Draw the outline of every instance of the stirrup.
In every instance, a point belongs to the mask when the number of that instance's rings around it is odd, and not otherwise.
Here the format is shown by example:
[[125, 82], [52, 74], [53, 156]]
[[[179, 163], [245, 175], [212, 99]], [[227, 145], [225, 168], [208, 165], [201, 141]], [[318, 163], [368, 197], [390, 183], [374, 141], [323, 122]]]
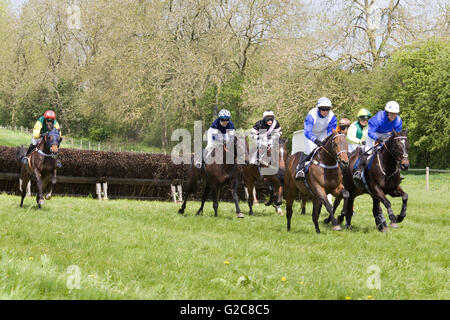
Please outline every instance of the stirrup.
[[62, 164], [58, 159], [56, 162], [57, 169], [58, 168], [62, 168], [63, 165]]
[[295, 176], [296, 180], [298, 180], [305, 177], [304, 168], [303, 168], [299, 170], [298, 170]]
[[27, 165], [28, 163], [28, 157], [24, 156], [21, 160], [22, 164], [23, 164]]

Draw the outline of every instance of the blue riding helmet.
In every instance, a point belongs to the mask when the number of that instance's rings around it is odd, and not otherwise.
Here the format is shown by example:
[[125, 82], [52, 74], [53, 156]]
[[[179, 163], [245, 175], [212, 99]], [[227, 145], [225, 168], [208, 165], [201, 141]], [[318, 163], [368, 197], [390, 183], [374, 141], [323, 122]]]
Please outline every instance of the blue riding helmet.
[[231, 113], [227, 109], [223, 109], [218, 113], [218, 117], [222, 120], [229, 120], [231, 117]]

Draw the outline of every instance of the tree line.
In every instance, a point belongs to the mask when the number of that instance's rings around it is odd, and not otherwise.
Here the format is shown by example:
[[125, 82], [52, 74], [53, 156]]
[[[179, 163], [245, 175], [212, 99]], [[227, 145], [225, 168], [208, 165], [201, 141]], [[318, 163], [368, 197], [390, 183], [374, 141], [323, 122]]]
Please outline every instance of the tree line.
[[417, 167], [430, 166], [447, 168], [450, 141], [449, 98], [449, 6], [447, 1], [391, 0], [296, 1], [292, 0], [126, 0], [28, 0], [19, 11], [14, 11], [7, 0], [0, 1], [0, 124], [31, 127], [36, 119], [48, 108], [54, 109], [63, 128], [63, 133], [82, 136], [98, 141], [109, 140], [137, 141], [168, 149], [175, 143], [170, 141], [171, 132], [179, 127], [193, 130], [193, 121], [202, 120], [204, 129], [208, 127], [220, 109], [228, 108], [237, 127], [248, 128], [268, 109], [274, 110], [286, 136], [290, 137], [293, 131], [302, 129], [304, 119], [319, 97], [326, 96], [332, 100], [336, 116], [354, 120], [358, 110], [364, 106], [374, 114], [389, 100], [397, 100], [401, 107], [400, 115], [409, 131], [411, 163]]

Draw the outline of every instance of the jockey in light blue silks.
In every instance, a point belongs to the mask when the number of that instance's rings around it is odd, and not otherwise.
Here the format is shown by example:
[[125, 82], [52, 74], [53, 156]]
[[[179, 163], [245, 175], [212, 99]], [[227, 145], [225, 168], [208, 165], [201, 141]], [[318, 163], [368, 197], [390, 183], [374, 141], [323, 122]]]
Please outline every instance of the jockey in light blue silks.
[[[207, 132], [207, 145], [203, 152], [203, 157], [206, 163], [210, 163], [211, 158], [210, 157], [212, 152], [217, 144], [225, 144], [234, 139], [235, 133], [235, 127], [231, 119], [231, 115], [230, 111], [224, 109], [218, 112], [218, 117], [211, 125]], [[202, 163], [202, 157], [198, 156], [194, 166], [201, 169]]]
[[321, 97], [314, 108], [308, 113], [304, 122], [305, 152], [301, 154], [301, 158], [297, 167], [296, 179], [304, 178], [305, 175], [304, 170], [306, 162], [314, 149], [323, 145], [322, 140], [331, 134], [333, 129], [336, 129], [337, 125], [337, 120], [334, 114], [331, 110], [332, 106], [331, 100], [325, 97]]
[[373, 117], [369, 120], [368, 125], [368, 134], [365, 148], [366, 152], [360, 159], [357, 167], [353, 175], [353, 178], [361, 182], [361, 174], [366, 166], [366, 162], [368, 154], [375, 144], [382, 143], [390, 133], [394, 130], [398, 132], [402, 131], [402, 120], [398, 114], [400, 110], [399, 104], [395, 101], [389, 101], [385, 106], [385, 110], [380, 111]]

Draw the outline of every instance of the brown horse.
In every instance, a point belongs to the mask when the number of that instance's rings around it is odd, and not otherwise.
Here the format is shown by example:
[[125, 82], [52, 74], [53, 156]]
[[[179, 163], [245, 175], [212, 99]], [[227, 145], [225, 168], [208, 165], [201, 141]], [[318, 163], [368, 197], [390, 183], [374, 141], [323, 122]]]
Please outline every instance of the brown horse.
[[[355, 198], [361, 194], [368, 193], [371, 195], [373, 202], [372, 212], [375, 219], [375, 223], [379, 231], [384, 232], [387, 230], [387, 224], [382, 212], [380, 202], [382, 202], [387, 209], [391, 228], [398, 228], [397, 223], [402, 222], [406, 215], [407, 202], [408, 196], [400, 186], [401, 181], [400, 171], [409, 169], [409, 161], [408, 156], [409, 146], [407, 130], [400, 132], [394, 132], [382, 143], [374, 146], [372, 155], [367, 159], [368, 163], [368, 167], [363, 172], [363, 181], [366, 181], [361, 185], [355, 184], [352, 176], [358, 161], [363, 154], [363, 150], [360, 148], [350, 155], [348, 168], [344, 172], [344, 184], [349, 193], [349, 199], [344, 205], [344, 210], [338, 218], [338, 222], [342, 222], [345, 215], [347, 228], [351, 228], [352, 210]], [[392, 209], [391, 204], [386, 195], [394, 197], [402, 197], [402, 207], [399, 215], [395, 216]]]
[[305, 179], [301, 181], [295, 180], [296, 168], [300, 158], [300, 152], [296, 153], [289, 158], [285, 176], [285, 188], [287, 227], [288, 232], [291, 228], [292, 206], [298, 192], [302, 195], [302, 199], [307, 199], [306, 194], [309, 193], [313, 196], [313, 210], [312, 219], [317, 233], [320, 233], [318, 222], [321, 206], [324, 205], [329, 213], [333, 224], [333, 230], [341, 230], [334, 216], [332, 207], [327, 198], [327, 194], [331, 194], [337, 198], [347, 197], [348, 196], [344, 189], [341, 168], [346, 168], [348, 164], [347, 150], [348, 146], [345, 136], [333, 130], [332, 134], [325, 139], [323, 146], [315, 149], [311, 158], [309, 168], [305, 175]]
[[[56, 184], [57, 161], [56, 159], [62, 139], [58, 130], [50, 127], [48, 132], [42, 136], [42, 140], [38, 143], [36, 147], [29, 155], [27, 164], [22, 164], [21, 171], [21, 201], [20, 206], [23, 207], [24, 199], [26, 195], [26, 186], [32, 178], [36, 183], [38, 191], [36, 199], [39, 209], [44, 203], [44, 191], [47, 191], [48, 183], [50, 181], [49, 189], [45, 197], [48, 201], [52, 195], [53, 189]], [[24, 154], [24, 150], [18, 150], [18, 158], [20, 159], [22, 154]]]
[[[259, 169], [257, 165], [249, 164], [249, 145], [247, 139], [239, 139], [240, 149], [244, 148], [245, 152], [245, 164], [240, 164], [239, 167], [243, 182], [245, 186], [248, 190], [252, 190], [255, 185], [256, 181], [263, 181], [268, 186], [270, 193], [270, 198], [266, 205], [270, 205], [274, 202], [276, 212], [280, 215], [284, 215], [280, 207], [282, 203], [284, 179], [284, 173], [288, 156], [287, 139], [279, 139], [272, 147], [267, 150], [267, 156], [270, 158], [275, 151], [274, 159], [278, 159], [278, 168], [272, 167], [269, 165], [262, 165]], [[250, 196], [248, 199], [249, 211], [249, 215], [253, 215], [253, 208], [254, 198]], [[267, 175], [261, 175], [261, 169], [262, 168], [266, 168], [275, 173]]]
[[[218, 203], [221, 189], [228, 184], [232, 189], [232, 196], [235, 204], [237, 217], [242, 219], [244, 216], [241, 212], [239, 206], [238, 190], [239, 182], [239, 173], [237, 165], [237, 149], [236, 142], [237, 138], [235, 136], [233, 145], [230, 151], [224, 143], [222, 150], [218, 147], [212, 151], [211, 157], [215, 157], [215, 152], [219, 150], [223, 152], [222, 157], [225, 163], [221, 164], [215, 163], [205, 164], [204, 167], [200, 168], [190, 165], [189, 170], [189, 179], [184, 194], [184, 200], [182, 205], [178, 212], [183, 215], [186, 205], [188, 196], [196, 191], [197, 182], [200, 178], [206, 181], [205, 188], [202, 195], [202, 201], [201, 206], [195, 215], [200, 215], [203, 211], [204, 204], [209, 193], [211, 192], [213, 197], [213, 207], [215, 214], [213, 215], [217, 217]], [[233, 163], [226, 163], [230, 161], [225, 161], [227, 154], [233, 154]]]

